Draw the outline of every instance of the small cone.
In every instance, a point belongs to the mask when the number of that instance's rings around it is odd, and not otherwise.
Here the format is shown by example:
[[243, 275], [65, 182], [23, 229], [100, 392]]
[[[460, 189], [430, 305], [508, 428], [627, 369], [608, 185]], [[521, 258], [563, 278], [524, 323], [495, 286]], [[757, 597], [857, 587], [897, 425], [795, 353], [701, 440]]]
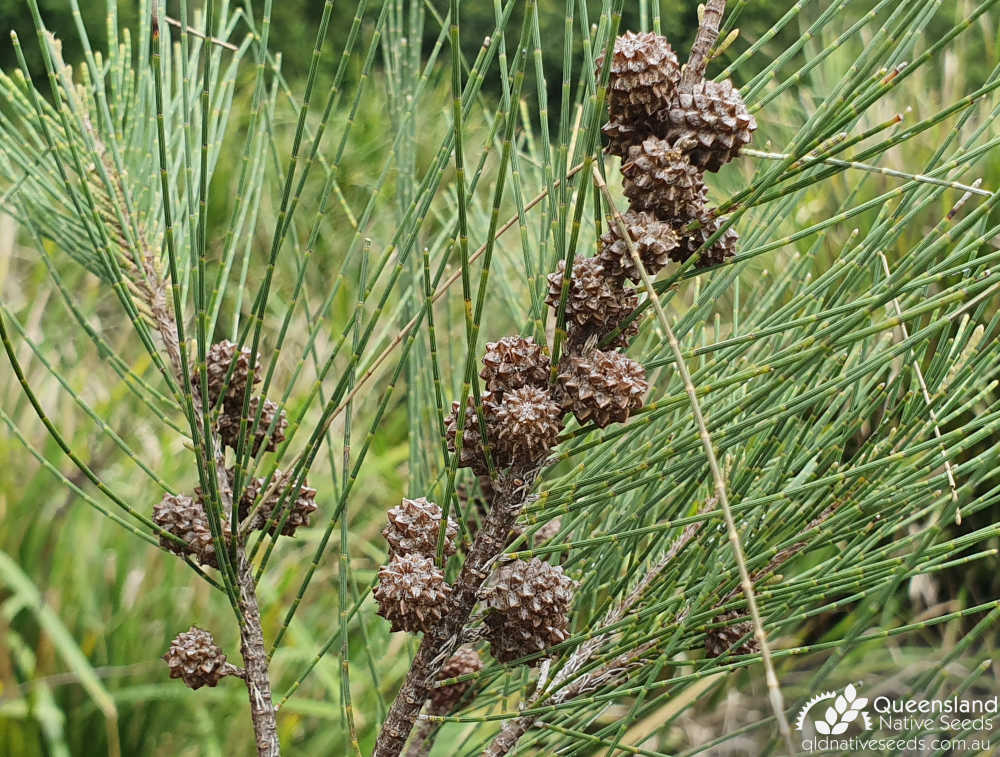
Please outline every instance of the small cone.
[[[672, 260], [682, 263], [697, 252], [720, 227], [725, 220], [725, 217], [719, 218], [707, 213], [699, 217], [700, 227], [692, 231], [685, 231], [686, 223], [679, 223], [675, 226], [680, 244], [669, 253]], [[709, 247], [701, 251], [694, 267], [704, 268], [720, 264], [735, 256], [738, 248], [739, 234], [731, 227]]]
[[495, 428], [495, 439], [496, 461], [503, 467], [514, 467], [525, 470], [532, 469], [542, 462], [557, 442], [558, 436], [563, 427], [562, 418], [563, 412], [548, 390], [532, 386], [526, 386], [507, 393], [497, 412]]
[[379, 606], [378, 614], [390, 621], [392, 632], [403, 631], [428, 631], [438, 623], [446, 612], [451, 588], [445, 581], [443, 571], [435, 565], [431, 558], [411, 554], [394, 556], [389, 564], [379, 569], [379, 582], [372, 592]]
[[[638, 295], [630, 288], [625, 288], [605, 268], [597, 257], [574, 259], [565, 312], [565, 320], [568, 339], [572, 350], [579, 352], [590, 342], [599, 344], [622, 326], [638, 304]], [[560, 304], [565, 261], [560, 260], [555, 272], [548, 275], [549, 291], [546, 302], [556, 313]], [[626, 348], [639, 329], [638, 319], [632, 319], [607, 347], [613, 348]]]
[[593, 350], [582, 356], [568, 355], [561, 365], [558, 379], [561, 392], [563, 409], [573, 413], [581, 424], [591, 422], [602, 428], [610, 424], [623, 422], [643, 405], [643, 398], [648, 388], [644, 367], [619, 353]]
[[[474, 684], [473, 679], [432, 688], [429, 696], [430, 704], [429, 709], [430, 713], [443, 715], [452, 711]], [[445, 663], [436, 677], [436, 681], [442, 681], [478, 672], [482, 669], [483, 664], [479, 655], [475, 650], [468, 646], [463, 646]]]
[[[473, 397], [470, 393], [467, 400], [461, 450], [458, 467], [470, 467], [477, 476], [483, 476], [488, 474], [486, 454], [482, 444], [482, 437]], [[498, 404], [492, 392], [487, 391], [481, 394], [484, 419], [486, 423], [488, 438], [492, 438]], [[446, 421], [446, 433], [448, 448], [453, 454], [456, 450], [459, 404], [454, 400], [450, 414]]]
[[188, 631], [180, 633], [171, 643], [169, 649], [162, 657], [168, 665], [170, 678], [180, 678], [189, 687], [195, 690], [203, 686], [215, 687], [222, 678], [229, 674], [230, 670], [224, 652], [215, 643], [211, 633], [193, 626]]
[[310, 515], [317, 510], [316, 501], [317, 490], [308, 486], [304, 480], [292, 499], [288, 491], [294, 484], [292, 472], [284, 473], [276, 469], [271, 480], [279, 482], [273, 493], [260, 504], [254, 519], [254, 529], [264, 530], [266, 525], [269, 533], [274, 536], [278, 526], [284, 520], [279, 534], [293, 537], [298, 527], [308, 527], [310, 523]]
[[[181, 546], [177, 542], [162, 535], [160, 537], [160, 545], [165, 549], [179, 555], [192, 555], [200, 564], [218, 568], [215, 548], [206, 513], [201, 503], [187, 496], [166, 494], [158, 504], [154, 506], [152, 519], [154, 523], [167, 532], [183, 540], [186, 546]], [[228, 520], [223, 521], [223, 531], [228, 536]]]
[[[657, 114], [669, 106], [681, 76], [678, 59], [665, 37], [649, 32], [636, 33], [626, 32], [615, 40], [610, 66], [608, 95], [609, 123], [604, 130], [610, 141], [609, 152], [620, 155], [626, 154], [628, 146], [652, 133]], [[603, 52], [597, 61], [597, 76], [599, 81], [605, 62]]]
[[742, 147], [749, 144], [757, 127], [756, 120], [748, 111], [739, 93], [730, 80], [718, 82], [702, 80], [689, 87], [678, 90], [671, 104], [662, 114], [665, 136], [668, 141], [683, 148], [688, 154], [692, 164], [704, 170], [715, 172], [738, 155]]
[[[403, 498], [400, 505], [390, 509], [387, 514], [388, 524], [381, 532], [389, 544], [391, 555], [415, 554], [433, 558], [436, 554], [442, 511], [438, 505], [422, 497], [417, 499]], [[456, 550], [455, 538], [458, 531], [458, 524], [449, 517], [446, 529], [444, 551], [446, 557], [455, 554]]]
[[[568, 638], [568, 614], [576, 584], [558, 567], [535, 558], [529, 561], [515, 560], [501, 566], [487, 585], [481, 590], [480, 597], [487, 610], [484, 621], [492, 655], [500, 662], [508, 662], [541, 652]], [[540, 660], [533, 660], [526, 663], [533, 666]]]
[[[738, 655], [745, 654], [754, 654], [760, 652], [760, 645], [755, 637], [752, 622], [746, 614], [735, 611], [730, 611], [720, 615], [713, 619], [712, 624], [723, 623], [727, 625], [708, 629], [706, 637], [706, 654], [710, 657], [718, 657], [727, 652]], [[734, 647], [742, 638], [743, 642]]]
[[496, 342], [488, 343], [483, 359], [484, 366], [480, 374], [484, 380], [486, 388], [500, 400], [506, 392], [530, 385], [544, 388], [548, 382], [550, 370], [550, 363], [547, 351], [530, 337], [507, 336]]
[[[680, 239], [669, 223], [659, 221], [651, 214], [638, 211], [629, 211], [621, 216], [629, 237], [647, 273], [653, 278], [669, 262], [671, 254], [680, 244]], [[620, 225], [616, 219], [608, 219], [608, 230], [600, 237], [600, 252], [597, 256], [607, 274], [619, 280], [627, 279], [637, 284], [641, 281], [641, 275], [633, 259], [627, 243], [621, 232]]]
[[[251, 350], [245, 347], [239, 351], [237, 345], [226, 339], [211, 346], [206, 354], [206, 371], [210, 402], [213, 406], [218, 402], [226, 376], [235, 359], [226, 394], [226, 398], [242, 397], [245, 392], [249, 375]], [[196, 393], [200, 391], [201, 381], [199, 371], [194, 371], [192, 375], [192, 385]], [[262, 378], [255, 374], [254, 383], [258, 383]]]
[[629, 149], [628, 159], [622, 164], [623, 190], [633, 209], [652, 213], [661, 218], [694, 218], [702, 213], [707, 194], [707, 190], [700, 169], [691, 163], [688, 156], [682, 150], [672, 147], [670, 142], [654, 137], [650, 137]]
[[[280, 409], [275, 402], [265, 399], [260, 414], [260, 418], [253, 439], [252, 455], [256, 455], [267, 438], [266, 451], [275, 451], [278, 445], [284, 442], [288, 423], [285, 411]], [[220, 438], [224, 444], [236, 451], [239, 436], [242, 405], [242, 395], [225, 405], [225, 411], [219, 416], [218, 427]], [[246, 425], [248, 435], [252, 428], [260, 406], [261, 398], [256, 395], [250, 398]]]

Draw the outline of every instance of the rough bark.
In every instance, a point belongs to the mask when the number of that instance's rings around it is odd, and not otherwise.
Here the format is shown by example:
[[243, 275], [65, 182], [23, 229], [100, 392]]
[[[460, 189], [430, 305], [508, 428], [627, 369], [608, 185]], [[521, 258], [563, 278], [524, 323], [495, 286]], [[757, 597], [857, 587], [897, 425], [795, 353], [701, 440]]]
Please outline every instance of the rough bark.
[[269, 674], [267, 652], [264, 643], [259, 609], [256, 597], [251, 567], [242, 546], [238, 548], [237, 575], [239, 586], [239, 606], [241, 613], [241, 648], [245, 669], [245, 680], [249, 695], [251, 714], [259, 757], [279, 757], [280, 749], [277, 733], [276, 713], [272, 698]]
[[681, 85], [691, 85], [703, 78], [708, 62], [710, 52], [718, 40], [720, 24], [725, 10], [725, 0], [707, 0], [697, 34], [687, 62], [682, 73]]
[[497, 481], [490, 509], [478, 533], [452, 591], [449, 611], [438, 626], [425, 634], [405, 680], [390, 709], [376, 743], [374, 757], [398, 757], [402, 750], [439, 671], [460, 642], [461, 633], [476, 602], [479, 589], [487, 577], [494, 560], [506, 547], [508, 535], [530, 489], [534, 476]]

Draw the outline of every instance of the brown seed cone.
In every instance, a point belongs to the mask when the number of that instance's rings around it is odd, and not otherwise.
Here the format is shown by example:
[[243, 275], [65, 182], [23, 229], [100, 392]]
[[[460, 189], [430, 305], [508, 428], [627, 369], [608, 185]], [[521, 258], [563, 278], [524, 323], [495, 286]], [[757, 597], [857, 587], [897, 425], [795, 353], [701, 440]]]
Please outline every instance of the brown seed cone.
[[[284, 442], [288, 423], [285, 411], [280, 409], [275, 402], [265, 399], [254, 437], [252, 454], [256, 455], [267, 438], [266, 451], [275, 451], [278, 445]], [[224, 407], [225, 411], [219, 416], [218, 427], [220, 438], [224, 444], [235, 450], [238, 442], [242, 405], [242, 395], [226, 403]], [[252, 429], [260, 404], [261, 398], [257, 396], [250, 397], [247, 420], [247, 430]], [[269, 433], [273, 421], [275, 426]], [[277, 421], [273, 420], [277, 414]]]
[[[417, 499], [403, 498], [400, 505], [390, 509], [387, 514], [388, 524], [381, 533], [389, 544], [391, 555], [416, 554], [431, 557], [435, 557], [442, 514], [442, 509], [436, 504], [422, 497]], [[449, 517], [446, 528], [444, 551], [446, 557], [455, 554], [456, 550], [455, 538], [458, 531], [458, 524]]]
[[[680, 243], [678, 236], [670, 224], [656, 219], [652, 214], [630, 210], [621, 216], [627, 231], [647, 273], [653, 277], [669, 263], [671, 253]], [[608, 275], [620, 280], [627, 279], [636, 283], [641, 282], [641, 275], [633, 260], [627, 243], [621, 232], [617, 219], [608, 219], [608, 230], [600, 237], [600, 252], [597, 256]]]
[[631, 414], [643, 406], [643, 398], [648, 388], [644, 367], [620, 353], [593, 350], [583, 356], [569, 355], [561, 364], [558, 378], [563, 409], [573, 413], [581, 424], [588, 421], [602, 428], [612, 423], [626, 421]]
[[606, 150], [609, 154], [614, 155], [626, 160], [630, 149], [634, 146], [639, 145], [652, 134], [655, 134], [658, 126], [652, 119], [642, 118], [636, 120], [628, 121], [618, 118], [613, 118], [602, 126], [602, 132], [608, 140]]
[[[437, 682], [478, 672], [483, 666], [480, 656], [476, 650], [468, 646], [462, 646], [453, 655], [442, 667], [436, 678]], [[472, 679], [448, 685], [432, 688], [429, 697], [430, 701], [429, 710], [431, 714], [443, 715], [452, 711], [462, 698], [471, 688], [474, 683]]]
[[502, 399], [504, 392], [515, 390], [527, 385], [545, 387], [548, 381], [550, 369], [550, 360], [545, 348], [536, 343], [532, 337], [507, 336], [495, 342], [488, 343], [483, 358], [484, 366], [480, 373], [485, 383], [486, 389], [494, 394], [498, 400]]
[[702, 80], [689, 87], [679, 89], [669, 107], [660, 114], [665, 136], [671, 143], [682, 147], [689, 155], [692, 164], [704, 170], [715, 172], [738, 155], [742, 147], [749, 143], [757, 126], [754, 116], [749, 113], [739, 93], [730, 80], [718, 82]]
[[[725, 220], [707, 213], [699, 217], [700, 227], [692, 231], [686, 231], [685, 228], [693, 219], [679, 220], [674, 227], [678, 233], [680, 244], [670, 252], [671, 259], [681, 264], [698, 251], [701, 246], [717, 231]], [[739, 234], [731, 227], [708, 248], [701, 251], [695, 267], [702, 268], [720, 264], [735, 256], [739, 240]]]
[[[471, 468], [476, 475], [481, 476], [488, 474], [488, 468], [479, 425], [478, 416], [475, 410], [474, 397], [470, 394], [467, 399], [461, 451], [458, 466]], [[488, 438], [492, 438], [498, 404], [492, 392], [487, 391], [481, 394]], [[448, 448], [454, 454], [456, 447], [459, 405], [458, 401], [453, 401], [452, 410], [446, 421], [446, 433]]]
[[656, 137], [647, 137], [641, 144], [630, 147], [626, 161], [622, 164], [623, 190], [633, 209], [652, 212], [661, 218], [694, 218], [702, 212], [707, 195], [707, 191], [700, 169], [693, 165], [682, 150], [673, 148], [670, 142]]
[[[261, 530], [271, 521], [267, 530], [273, 537], [279, 523], [284, 519], [280, 534], [293, 537], [298, 527], [308, 527], [310, 523], [310, 515], [318, 509], [315, 501], [317, 490], [308, 486], [304, 480], [293, 498], [291, 494], [285, 495], [294, 483], [292, 473], [286, 473], [276, 470], [273, 475], [272, 482], [276, 480], [279, 482], [273, 493], [261, 503], [254, 517], [253, 528]], [[280, 504], [280, 511], [276, 511]]]
[[[669, 106], [681, 77], [681, 72], [677, 57], [665, 37], [649, 32], [636, 33], [626, 32], [615, 40], [610, 66], [608, 103], [611, 122], [649, 134], [653, 132], [650, 123], [654, 116]], [[602, 53], [597, 60], [597, 76], [600, 78], [605, 59]], [[609, 134], [612, 141], [612, 152], [621, 143]]]
[[[251, 350], [245, 346], [242, 350], [237, 350], [237, 345], [227, 339], [211, 346], [206, 354], [206, 371], [210, 403], [215, 406], [219, 398], [227, 374], [235, 358], [236, 364], [230, 377], [226, 394], [226, 398], [241, 398], [245, 392], [249, 375]], [[192, 385], [197, 394], [201, 385], [200, 373], [196, 370], [192, 375]], [[262, 378], [258, 375], [254, 375], [254, 384], [259, 383]]]
[[[597, 257], [574, 259], [565, 313], [566, 328], [570, 347], [573, 351], [579, 351], [589, 340], [598, 343], [618, 329], [638, 304], [638, 297], [634, 290], [622, 287], [604, 267]], [[555, 272], [548, 275], [549, 288], [546, 303], [558, 313], [566, 261], [560, 260]], [[625, 348], [639, 330], [638, 319], [627, 324], [611, 343], [611, 348]]]
[[494, 446], [497, 464], [503, 467], [515, 467], [526, 470], [532, 469], [542, 461], [557, 442], [558, 436], [563, 427], [561, 406], [552, 397], [548, 390], [534, 386], [526, 386], [507, 393], [497, 411]]
[[222, 678], [231, 672], [223, 650], [215, 644], [213, 636], [207, 631], [192, 626], [188, 631], [178, 634], [171, 643], [169, 649], [162, 657], [168, 665], [170, 678], [180, 678], [190, 689], [197, 689], [203, 686], [215, 687]]
[[419, 555], [395, 555], [389, 563], [379, 569], [379, 582], [372, 592], [379, 606], [378, 614], [390, 621], [392, 631], [429, 631], [446, 613], [451, 588], [445, 581], [443, 570], [434, 565], [433, 559]]
[[[735, 610], [721, 614], [713, 619], [712, 623], [724, 623], [728, 625], [708, 629], [706, 637], [706, 654], [710, 657], [718, 657], [727, 652], [734, 654], [754, 654], [760, 652], [760, 646], [754, 634], [753, 624], [746, 614]], [[744, 641], [738, 646], [734, 647], [741, 639]]]
[[501, 566], [480, 593], [480, 598], [487, 610], [484, 620], [486, 627], [486, 638], [490, 641], [492, 654], [499, 662], [508, 662], [540, 652], [568, 638], [568, 614], [576, 583], [565, 574], [562, 568], [534, 558], [530, 561], [516, 560]]
[[[183, 547], [164, 536], [160, 535], [160, 543], [162, 547], [178, 555], [192, 555], [200, 564], [218, 568], [215, 548], [206, 513], [201, 503], [187, 496], [166, 494], [154, 508], [152, 518], [154, 523], [169, 533], [182, 539], [187, 546]], [[223, 522], [223, 530], [228, 535], [228, 519]]]

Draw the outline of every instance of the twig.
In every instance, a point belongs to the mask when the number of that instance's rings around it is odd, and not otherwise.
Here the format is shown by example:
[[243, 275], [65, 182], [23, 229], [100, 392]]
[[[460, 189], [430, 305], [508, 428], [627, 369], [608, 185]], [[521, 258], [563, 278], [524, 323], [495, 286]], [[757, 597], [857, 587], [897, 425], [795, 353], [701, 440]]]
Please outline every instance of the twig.
[[708, 0], [703, 8], [699, 8], [701, 15], [699, 22], [699, 28], [687, 62], [682, 72], [681, 85], [686, 86], [692, 85], [704, 77], [711, 50], [718, 40], [719, 28], [725, 8], [725, 0]]
[[635, 247], [626, 224], [615, 206], [614, 200], [599, 172], [594, 170], [595, 178], [611, 209], [616, 223], [637, 269], [660, 324], [667, 336], [677, 370], [684, 384], [715, 485], [715, 495], [723, 512], [729, 538], [741, 577], [741, 584], [750, 613], [756, 637], [760, 645], [770, 701], [781, 734], [791, 754], [795, 753], [790, 730], [784, 711], [784, 704], [757, 604], [753, 585], [748, 571], [740, 538], [730, 507], [725, 483], [701, 409], [695, 386], [687, 369], [681, 349], [659, 300], [655, 288]]
[[[813, 155], [806, 155], [797, 163], [802, 164], [807, 161], [816, 161], [839, 167], [850, 168], [883, 175], [960, 190], [966, 194], [958, 201], [963, 204], [967, 200], [969, 195], [977, 195], [989, 198], [993, 196], [993, 192], [980, 188], [981, 179], [977, 179], [971, 186], [952, 181], [944, 180], [921, 174], [914, 174], [855, 161], [842, 160], [828, 157], [824, 158]], [[746, 156], [773, 160], [784, 160], [790, 157], [788, 154], [762, 151], [745, 147], [740, 153]]]
[[168, 25], [178, 28], [182, 28], [188, 33], [211, 43], [222, 47], [231, 51], [238, 51], [239, 47], [220, 39], [206, 35], [191, 26], [183, 27], [180, 21], [168, 16], [163, 16]]

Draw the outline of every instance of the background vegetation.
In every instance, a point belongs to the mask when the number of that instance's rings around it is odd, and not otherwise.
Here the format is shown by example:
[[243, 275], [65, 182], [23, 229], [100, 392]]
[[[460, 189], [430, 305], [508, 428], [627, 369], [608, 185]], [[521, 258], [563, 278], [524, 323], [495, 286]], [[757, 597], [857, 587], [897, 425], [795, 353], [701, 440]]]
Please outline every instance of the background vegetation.
[[[820, 163], [801, 166], [757, 155], [712, 179], [716, 202], [760, 188], [766, 196], [735, 224], [744, 240], [738, 263], [700, 275], [672, 270], [661, 289], [713, 419], [752, 561], [763, 566], [833, 502], [842, 508], [760, 589], [772, 643], [780, 650], [779, 675], [790, 712], [813, 692], [858, 679], [886, 691], [996, 691], [998, 518], [996, 258], [1000, 169], [995, 2], [769, 2], [730, 2], [741, 35], [710, 71], [734, 76], [762, 124], [753, 146], [761, 152], [823, 151], [842, 130], [851, 149], [834, 157], [898, 172]], [[0, 389], [0, 521], [0, 754], [103, 755], [116, 740], [125, 755], [242, 755], [251, 745], [244, 692], [235, 685], [193, 692], [166, 678], [159, 656], [176, 633], [196, 621], [236, 656], [237, 636], [226, 601], [177, 560], [95, 513], [86, 503], [104, 501], [47, 435], [4, 362]], [[455, 172], [434, 162], [449, 133], [450, 74], [446, 31], [428, 7], [417, 30], [411, 3], [367, 7], [328, 121], [321, 115], [356, 9], [337, 4], [318, 69], [321, 84], [304, 128], [328, 130], [279, 261], [267, 346], [280, 349], [275, 380], [309, 429], [322, 408], [304, 398], [352, 314], [377, 315], [375, 303], [388, 298], [356, 373], [361, 377], [424, 304], [422, 249], [435, 271], [457, 272]], [[288, 754], [341, 754], [349, 748], [339, 630], [349, 629], [349, 697], [363, 750], [368, 748], [416, 643], [408, 634], [390, 635], [366, 595], [385, 551], [378, 530], [399, 496], [445, 493], [432, 362], [444, 369], [444, 402], [459, 395], [466, 352], [462, 296], [456, 284], [436, 306], [437, 354], [423, 330], [393, 382], [400, 348], [356, 397], [353, 425], [339, 419], [311, 474], [325, 517], [276, 549], [258, 588], [270, 639], [277, 633], [318, 549], [323, 556], [274, 660], [277, 693], [294, 692], [280, 710], [281, 739]], [[162, 389], [109, 284], [65, 252], [84, 248], [82, 228], [44, 218], [45, 184], [26, 207], [13, 202], [22, 174], [7, 153], [0, 176], [0, 280], [2, 311], [30, 385], [71, 448], [118, 494], [144, 514], [162, 494], [138, 463], [180, 491], [195, 484], [176, 407], [155, 415], [125, 374]], [[498, 217], [519, 219], [497, 244], [481, 341], [520, 331], [544, 337], [541, 277], [564, 251], [577, 194], [554, 192], [530, 212], [523, 206], [585, 152], [587, 91], [578, 85], [583, 55], [581, 8], [593, 24], [609, 23], [601, 3], [573, 4], [572, 74], [563, 79], [565, 8], [544, 1], [518, 108], [504, 111], [523, 3], [514, 3], [502, 55], [483, 69], [483, 93], [469, 97], [463, 135], [473, 168], [468, 210], [473, 250], [487, 241], [505, 117], [516, 114], [515, 169]], [[662, 331], [648, 318], [634, 353], [655, 377], [651, 411], [623, 433], [573, 429], [526, 520], [561, 515], [565, 527], [551, 547], [584, 582], [575, 631], [582, 634], [617, 590], [699, 517], [712, 488]], [[728, 546], [716, 518], [649, 600], [638, 628], [660, 628], [666, 653], [628, 693], [552, 715], [523, 750], [611, 753], [621, 744], [652, 753], [758, 754], [776, 748], [759, 662], [741, 658], [706, 666], [698, 653], [713, 602], [736, 586]], [[275, 3], [271, 50], [282, 51], [282, 77], [267, 77], [262, 119], [254, 120], [255, 51], [248, 45], [234, 70], [226, 143], [218, 145], [208, 208], [213, 266], [230, 257], [232, 285], [222, 295], [216, 335], [236, 334], [263, 274], [322, 2]], [[439, 753], [474, 753], [530, 688], [525, 672], [493, 666], [484, 673], [480, 704], [446, 726]], [[17, 28], [34, 81], [49, 96], [31, 20], [23, 1], [0, 1], [0, 29]], [[495, 23], [492, 3], [464, 3], [461, 32], [466, 74]], [[911, 368], [923, 366], [957, 478], [963, 517], [957, 524], [934, 426]], [[32, 133], [10, 94], [27, 91], [4, 39], [4, 138]], [[47, 0], [40, 10], [74, 66], [85, 60], [74, 21], [60, 0]], [[259, 208], [240, 193], [243, 138], [261, 129]], [[662, 29], [685, 52], [696, 22], [694, 3], [663, 2]], [[103, 2], [79, 4], [95, 50], [108, 39]], [[398, 288], [363, 285], [409, 243]], [[319, 550], [338, 502], [348, 514], [330, 525], [336, 545], [344, 528], [350, 560]], [[592, 251], [601, 218], [589, 196], [578, 244]], [[349, 442], [370, 444], [356, 483], [341, 461]], [[632, 8], [621, 28], [652, 25], [655, 13]], [[229, 240], [226, 232], [245, 207], [257, 215]], [[123, 2], [119, 26], [137, 30], [138, 13]], [[894, 321], [893, 300], [907, 315], [910, 342]], [[293, 304], [290, 326], [279, 344], [274, 326]], [[146, 174], [132, 175], [136, 188], [155, 181], [152, 161]], [[242, 45], [248, 28], [239, 21], [228, 39]], [[952, 210], [977, 178], [983, 190]], [[293, 301], [294, 283], [307, 265], [306, 287]], [[350, 368], [343, 354], [332, 361], [335, 378]], [[79, 327], [78, 317], [90, 325], [105, 348]], [[417, 220], [411, 209], [426, 197], [429, 206]], [[689, 620], [672, 625], [690, 597]], [[416, 30], [422, 46], [401, 47]], [[421, 183], [437, 171], [441, 189]]]

